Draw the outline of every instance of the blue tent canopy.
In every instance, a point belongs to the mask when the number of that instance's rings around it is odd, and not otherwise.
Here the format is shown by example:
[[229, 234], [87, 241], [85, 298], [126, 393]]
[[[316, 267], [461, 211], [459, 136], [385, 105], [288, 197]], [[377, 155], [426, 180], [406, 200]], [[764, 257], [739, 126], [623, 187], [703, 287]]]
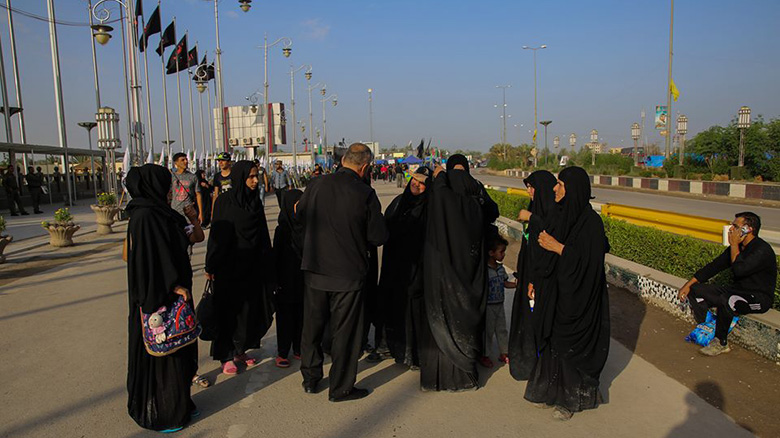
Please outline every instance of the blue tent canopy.
[[663, 167], [664, 157], [663, 155], [650, 155], [645, 158], [645, 166], [648, 167], [655, 168], [659, 168]]
[[415, 156], [407, 156], [403, 161], [403, 163], [408, 164], [419, 164], [423, 163], [423, 160], [420, 159]]

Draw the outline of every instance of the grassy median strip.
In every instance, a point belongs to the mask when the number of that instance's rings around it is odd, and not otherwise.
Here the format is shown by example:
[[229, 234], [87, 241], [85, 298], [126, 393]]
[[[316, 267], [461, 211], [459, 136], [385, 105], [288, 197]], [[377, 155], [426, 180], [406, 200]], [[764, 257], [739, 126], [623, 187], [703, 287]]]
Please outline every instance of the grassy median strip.
[[[618, 257], [679, 277], [688, 279], [700, 268], [708, 263], [723, 251], [724, 247], [719, 244], [655, 229], [631, 224], [624, 221], [602, 216], [611, 247], [610, 253]], [[488, 189], [490, 195], [498, 205], [501, 216], [516, 220], [519, 211], [528, 206], [528, 198]], [[730, 274], [726, 272], [713, 279], [714, 283], [723, 284], [730, 282]], [[774, 308], [780, 310], [780, 280], [775, 287]]]

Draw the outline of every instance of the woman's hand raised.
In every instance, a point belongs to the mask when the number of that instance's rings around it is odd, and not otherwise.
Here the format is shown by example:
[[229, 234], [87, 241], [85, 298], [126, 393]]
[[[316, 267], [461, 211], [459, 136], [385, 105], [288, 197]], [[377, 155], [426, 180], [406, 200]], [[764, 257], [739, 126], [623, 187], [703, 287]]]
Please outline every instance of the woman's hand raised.
[[564, 248], [564, 245], [559, 242], [545, 231], [539, 234], [538, 242], [541, 247], [546, 250], [561, 255]]

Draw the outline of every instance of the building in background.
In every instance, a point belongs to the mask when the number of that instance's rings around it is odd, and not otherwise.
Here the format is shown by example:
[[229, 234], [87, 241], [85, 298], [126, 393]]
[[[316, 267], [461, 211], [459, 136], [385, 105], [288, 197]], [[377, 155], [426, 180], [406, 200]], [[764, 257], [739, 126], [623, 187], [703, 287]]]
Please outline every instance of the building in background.
[[266, 114], [270, 114], [271, 126], [269, 142], [272, 154], [278, 151], [279, 145], [287, 144], [285, 111], [283, 103], [269, 103], [268, 111], [264, 111], [263, 105], [253, 105], [225, 107], [223, 111], [226, 128], [226, 135], [223, 134], [222, 128], [219, 124], [218, 109], [214, 109], [213, 117], [215, 129], [215, 151], [223, 151], [225, 143], [231, 152], [237, 148], [246, 148], [249, 156], [263, 157], [266, 140]]

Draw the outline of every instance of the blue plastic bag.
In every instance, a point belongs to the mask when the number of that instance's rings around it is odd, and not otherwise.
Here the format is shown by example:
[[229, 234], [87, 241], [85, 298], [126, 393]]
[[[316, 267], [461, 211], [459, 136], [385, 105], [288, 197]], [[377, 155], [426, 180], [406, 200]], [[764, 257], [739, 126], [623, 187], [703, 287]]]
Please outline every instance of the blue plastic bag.
[[[691, 342], [701, 346], [707, 346], [715, 336], [716, 316], [708, 311], [705, 322], [696, 326], [685, 338], [685, 342]], [[739, 319], [739, 317], [734, 317], [729, 327], [728, 334], [732, 331]]]

